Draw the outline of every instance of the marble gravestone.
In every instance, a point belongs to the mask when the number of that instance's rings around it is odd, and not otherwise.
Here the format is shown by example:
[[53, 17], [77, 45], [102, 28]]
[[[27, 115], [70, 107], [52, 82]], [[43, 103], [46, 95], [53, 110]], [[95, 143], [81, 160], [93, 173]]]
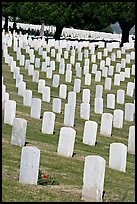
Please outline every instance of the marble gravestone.
[[40, 150], [36, 147], [28, 146], [26, 146], [22, 148], [21, 156], [20, 167], [19, 182], [25, 184], [32, 184], [37, 185], [39, 169], [40, 159]]
[[53, 134], [54, 130], [55, 118], [55, 113], [51, 112], [44, 112], [43, 116], [42, 127], [42, 133], [49, 134]]
[[86, 121], [84, 126], [83, 139], [83, 143], [91, 146], [95, 146], [97, 131], [98, 124], [94, 121]]
[[69, 127], [62, 127], [60, 130], [60, 132], [58, 144], [57, 155], [63, 156], [66, 157], [72, 157], [73, 155], [75, 140], [76, 132], [73, 128]]
[[106, 163], [105, 159], [100, 156], [93, 155], [89, 155], [85, 157], [84, 168], [83, 179], [82, 196], [82, 200], [84, 200], [86, 202], [102, 202], [103, 191], [104, 189], [104, 185], [105, 171]]
[[11, 144], [12, 144], [23, 147], [25, 145], [26, 139], [26, 135], [27, 121], [25, 119], [21, 118], [14, 118], [12, 126], [12, 131]]
[[120, 171], [124, 172], [126, 171], [126, 167], [127, 151], [127, 146], [121, 143], [112, 143], [110, 144], [109, 159], [109, 168], [115, 169]]

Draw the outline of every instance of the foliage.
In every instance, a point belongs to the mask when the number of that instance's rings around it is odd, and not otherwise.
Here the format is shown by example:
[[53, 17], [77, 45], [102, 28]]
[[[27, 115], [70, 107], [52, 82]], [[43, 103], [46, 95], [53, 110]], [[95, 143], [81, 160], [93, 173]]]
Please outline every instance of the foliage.
[[59, 184], [54, 178], [47, 174], [43, 174], [41, 170], [42, 169], [39, 169], [38, 180], [37, 184], [40, 185], [59, 185]]

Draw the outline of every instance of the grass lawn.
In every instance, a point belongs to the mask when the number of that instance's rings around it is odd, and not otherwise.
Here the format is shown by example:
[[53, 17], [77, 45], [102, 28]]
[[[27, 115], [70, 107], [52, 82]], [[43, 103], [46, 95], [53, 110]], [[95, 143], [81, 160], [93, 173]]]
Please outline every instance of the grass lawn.
[[[84, 77], [82, 74], [81, 83], [81, 92], [77, 94], [76, 100], [75, 123], [74, 129], [76, 130], [76, 136], [74, 150], [74, 155], [72, 158], [68, 158], [57, 155], [57, 151], [60, 128], [63, 127], [65, 102], [66, 104], [68, 99], [62, 99], [62, 111], [60, 114], [56, 114], [55, 125], [55, 134], [52, 135], [42, 134], [41, 130], [42, 124], [42, 116], [40, 120], [34, 119], [30, 117], [30, 107], [23, 106], [23, 100], [22, 96], [18, 96], [15, 80], [12, 73], [2, 57], [2, 73], [4, 84], [9, 95], [9, 100], [15, 100], [17, 104], [16, 109], [16, 116], [27, 120], [27, 124], [26, 141], [28, 146], [35, 146], [40, 149], [40, 168], [42, 171], [47, 173], [58, 181], [59, 185], [49, 185], [45, 186], [39, 185], [26, 185], [19, 183], [20, 161], [22, 148], [11, 144], [11, 138], [12, 126], [4, 123], [4, 113], [2, 110], [2, 202], [52, 202], [50, 201], [58, 202], [83, 202], [81, 196], [83, 181], [84, 160], [87, 155], [98, 155], [102, 157], [106, 160], [106, 168], [104, 186], [105, 195], [104, 198], [104, 202], [135, 202], [135, 156], [127, 153], [127, 164], [125, 173], [109, 168], [108, 164], [109, 160], [109, 148], [111, 143], [118, 142], [128, 145], [128, 135], [129, 127], [136, 124], [134, 122], [129, 122], [124, 120], [124, 124], [122, 129], [112, 127], [112, 136], [110, 137], [101, 136], [99, 133], [100, 131], [101, 115], [94, 113], [94, 105], [95, 89], [97, 84], [100, 84], [104, 86], [105, 79], [102, 78], [101, 82], [95, 82], [95, 77], [92, 73], [92, 82], [90, 86], [84, 85]], [[96, 121], [98, 125], [97, 142], [96, 146], [90, 146], [82, 143], [84, 126], [85, 120], [80, 119], [80, 105], [82, 98], [82, 91], [85, 87], [91, 90], [91, 103], [90, 120]], [[45, 111], [52, 111], [52, 99], [58, 97], [59, 93], [59, 88], [52, 87], [52, 80], [46, 78], [46, 73], [41, 71], [41, 69], [34, 69], [39, 71], [40, 75], [39, 79], [45, 79], [46, 85], [51, 87], [51, 103], [42, 102], [41, 117]], [[32, 76], [28, 76], [27, 71], [24, 67], [19, 65], [19, 61], [17, 61], [17, 66], [20, 67], [20, 72], [23, 76], [23, 78], [26, 83], [26, 89], [32, 90], [33, 97], [37, 97], [42, 99], [42, 94], [38, 93], [38, 84], [33, 82], [32, 81]], [[108, 93], [116, 93], [118, 89], [122, 89], [126, 91], [128, 81], [133, 82], [135, 77], [132, 74], [131, 77], [120, 84], [120, 86], [114, 86], [114, 78], [112, 78], [112, 88], [109, 92], [103, 88], [104, 112], [113, 114], [113, 110], [106, 107], [106, 97]], [[67, 91], [73, 91], [74, 80], [76, 77], [75, 67], [73, 64], [72, 68], [73, 72], [72, 79], [72, 83], [65, 83], [65, 75], [60, 75], [60, 84], [62, 83], [67, 84]], [[16, 60], [16, 54], [11, 46], [8, 49], [9, 54]], [[134, 102], [135, 96], [131, 97], [125, 95], [125, 102]], [[125, 106], [116, 103], [116, 109], [124, 110]], [[59, 63], [56, 61], [56, 69], [52, 74], [57, 74], [59, 70]], [[27, 55], [24, 48], [20, 51], [25, 55], [25, 59], [29, 59], [28, 53]], [[41, 59], [41, 63], [44, 61], [38, 53], [38, 51], [35, 51], [35, 55]], [[131, 68], [135, 61], [131, 60], [131, 63], [126, 66]], [[111, 64], [115, 66], [116, 62], [121, 62], [118, 58], [116, 61]], [[84, 60], [80, 63], [83, 69]], [[90, 63], [90, 72], [91, 74], [92, 63]], [[99, 60], [97, 60], [98, 68], [99, 71]], [[69, 64], [69, 59], [64, 61]], [[52, 56], [50, 60], [56, 60]], [[126, 53], [131, 52], [131, 50], [127, 50]], [[102, 51], [101, 48], [96, 51]], [[76, 63], [77, 59], [77, 51], [76, 54]], [[116, 52], [115, 48], [112, 52]], [[125, 57], [124, 53], [121, 57]], [[47, 56], [50, 56], [49, 51]]]

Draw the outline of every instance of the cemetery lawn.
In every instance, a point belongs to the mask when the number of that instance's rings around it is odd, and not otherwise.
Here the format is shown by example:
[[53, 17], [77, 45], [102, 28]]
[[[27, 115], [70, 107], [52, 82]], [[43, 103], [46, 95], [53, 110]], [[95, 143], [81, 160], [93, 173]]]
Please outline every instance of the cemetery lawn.
[[[84, 77], [82, 78], [81, 89], [88, 88], [91, 90], [91, 109], [90, 120], [96, 121], [98, 125], [97, 143], [96, 146], [89, 146], [83, 143], [83, 133], [85, 120], [80, 119], [80, 105], [82, 98], [82, 91], [77, 95], [76, 104], [75, 124], [74, 128], [76, 131], [76, 136], [74, 148], [74, 155], [72, 158], [68, 158], [57, 155], [57, 151], [60, 128], [63, 127], [64, 111], [65, 103], [67, 103], [67, 99], [62, 99], [62, 110], [61, 114], [56, 114], [54, 131], [56, 132], [52, 135], [42, 134], [41, 130], [43, 113], [46, 111], [52, 111], [52, 99], [59, 96], [59, 88], [52, 87], [52, 80], [46, 78], [46, 74], [39, 69], [37, 69], [40, 73], [39, 79], [46, 79], [46, 85], [51, 87], [51, 103], [42, 102], [41, 120], [33, 119], [30, 116], [30, 107], [23, 106], [23, 100], [22, 96], [18, 96], [18, 91], [15, 85], [15, 78], [14, 80], [7, 64], [5, 64], [4, 57], [2, 57], [2, 73], [4, 85], [6, 85], [6, 90], [9, 94], [9, 100], [15, 100], [17, 104], [16, 109], [16, 117], [27, 119], [26, 145], [35, 146], [40, 149], [40, 168], [44, 174], [46, 173], [53, 177], [60, 185], [49, 185], [45, 186], [39, 185], [26, 185], [19, 183], [20, 161], [22, 148], [11, 144], [11, 134], [12, 128], [9, 124], [4, 124], [4, 113], [2, 110], [2, 202], [79, 202], [83, 202], [81, 199], [83, 180], [84, 160], [87, 155], [98, 155], [102, 157], [106, 160], [106, 167], [104, 185], [104, 189], [105, 193], [103, 201], [106, 202], [135, 202], [135, 156], [127, 153], [127, 164], [125, 173], [109, 168], [108, 164], [109, 160], [109, 148], [111, 143], [118, 142], [128, 145], [128, 131], [130, 126], [135, 125], [135, 122], [129, 122], [124, 120], [124, 124], [122, 129], [114, 128], [112, 130], [112, 136], [108, 137], [100, 136], [99, 132], [100, 130], [101, 115], [94, 113], [94, 105], [95, 89], [97, 84], [101, 84], [104, 88], [104, 77], [101, 82], [94, 82], [94, 75], [92, 75], [92, 86], [84, 86]], [[31, 89], [34, 97], [42, 98], [42, 94], [38, 93], [37, 89], [38, 87], [37, 83], [32, 82], [32, 76], [27, 76], [27, 69], [19, 65], [19, 61], [17, 61], [17, 66], [21, 68], [20, 73], [23, 74], [23, 78], [26, 83], [26, 89]], [[113, 110], [106, 108], [106, 97], [108, 93], [112, 93], [116, 94], [117, 89], [122, 89], [126, 91], [127, 82], [135, 79], [131, 74], [131, 78], [121, 82], [120, 87], [113, 85], [113, 79], [112, 82], [112, 88], [109, 92], [103, 89], [104, 108], [104, 112], [113, 114]], [[75, 73], [75, 67], [72, 66], [73, 73], [72, 82], [71, 84], [65, 82], [65, 76], [60, 74], [60, 83], [67, 83], [67, 92], [73, 90], [74, 79], [76, 78]], [[134, 102], [135, 97], [125, 96], [125, 102]], [[8, 48], [8, 53], [16, 59], [16, 55], [12, 48]], [[124, 110], [125, 106], [116, 103], [116, 109]], [[59, 63], [56, 61], [56, 69], [53, 74], [58, 73]], [[35, 56], [41, 58], [41, 63], [44, 61], [38, 53], [38, 51], [35, 51]], [[128, 67], [131, 67], [135, 63], [132, 59]], [[29, 58], [23, 49], [21, 53], [26, 55], [25, 60]], [[91, 72], [92, 62], [90, 65], [90, 74]], [[69, 63], [69, 60], [65, 60], [65, 63]], [[98, 51], [102, 51], [101, 47]], [[47, 56], [51, 56], [49, 52]], [[130, 50], [125, 51], [129, 52]]]

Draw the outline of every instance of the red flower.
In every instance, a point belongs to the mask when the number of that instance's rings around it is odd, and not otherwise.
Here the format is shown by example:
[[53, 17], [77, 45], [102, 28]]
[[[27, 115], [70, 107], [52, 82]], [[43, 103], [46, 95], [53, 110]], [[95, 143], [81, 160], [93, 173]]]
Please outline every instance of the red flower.
[[42, 177], [47, 179], [49, 176], [50, 175], [45, 175]]

